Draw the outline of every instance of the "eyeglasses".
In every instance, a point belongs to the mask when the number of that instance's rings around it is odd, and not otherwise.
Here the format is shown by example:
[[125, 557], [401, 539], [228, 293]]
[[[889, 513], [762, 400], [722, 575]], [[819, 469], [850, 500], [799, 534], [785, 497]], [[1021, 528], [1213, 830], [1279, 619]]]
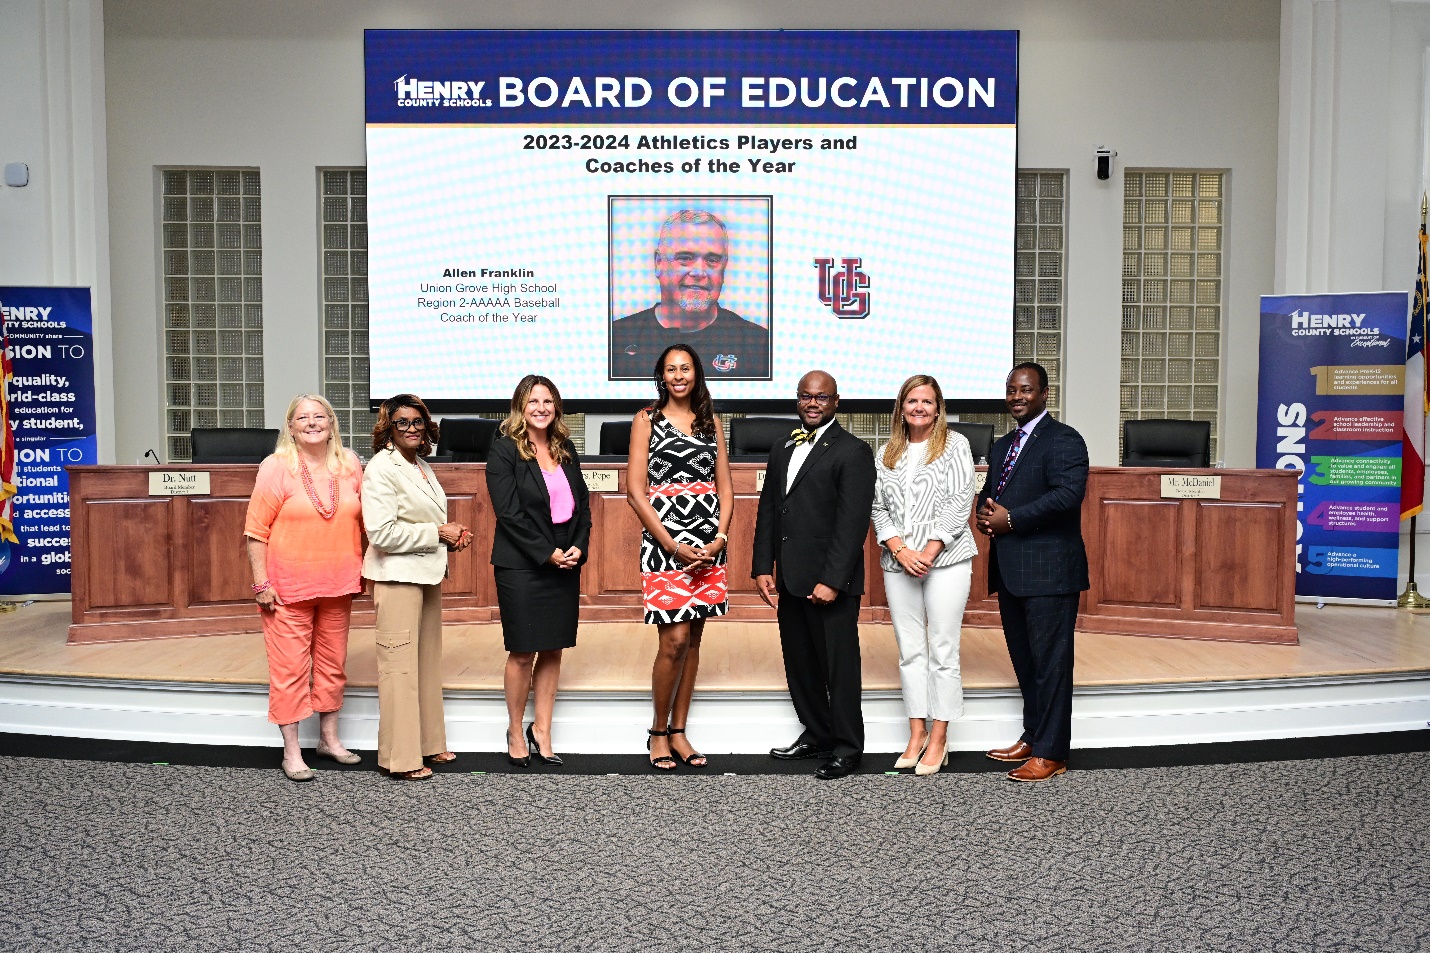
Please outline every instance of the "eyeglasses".
[[797, 393], [797, 403], [815, 403], [821, 406], [829, 404], [838, 395], [819, 394]]
[[315, 415], [302, 415], [294, 418], [294, 422], [298, 424], [303, 424], [314, 423], [323, 424], [327, 423], [330, 419], [327, 415], [321, 414]]
[[421, 418], [399, 418], [393, 420], [392, 424], [395, 429], [402, 432], [406, 432], [410, 430], [417, 430], [421, 431], [426, 429], [426, 422]]

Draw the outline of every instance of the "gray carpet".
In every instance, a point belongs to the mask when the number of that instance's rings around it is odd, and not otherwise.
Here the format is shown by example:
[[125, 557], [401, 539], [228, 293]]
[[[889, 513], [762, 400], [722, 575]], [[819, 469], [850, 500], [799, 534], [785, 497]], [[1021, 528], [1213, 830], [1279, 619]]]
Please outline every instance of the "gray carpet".
[[155, 766], [0, 757], [0, 949], [7, 951], [128, 951], [627, 950], [1406, 951], [1430, 948], [1430, 753], [1242, 765], [1079, 771], [1045, 785], [1015, 786], [997, 775], [859, 776], [825, 784], [806, 777], [653, 777], [444, 775], [425, 783], [396, 783], [365, 772], [321, 772], [316, 783], [294, 786], [274, 770]]

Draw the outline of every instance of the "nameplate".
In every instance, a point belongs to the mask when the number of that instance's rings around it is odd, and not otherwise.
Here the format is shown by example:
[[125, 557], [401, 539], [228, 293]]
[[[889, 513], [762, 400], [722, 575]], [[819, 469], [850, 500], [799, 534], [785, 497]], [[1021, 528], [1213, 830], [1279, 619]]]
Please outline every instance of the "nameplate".
[[762, 492], [766, 481], [766, 470], [760, 470], [755, 472], [755, 488], [757, 492]]
[[205, 471], [198, 472], [188, 471], [150, 471], [149, 476], [149, 496], [177, 496], [210, 495], [210, 473]]
[[974, 478], [974, 490], [975, 496], [983, 490], [987, 482], [987, 471], [975, 471]]
[[582, 474], [589, 492], [617, 492], [619, 487], [619, 471], [615, 469], [583, 469]]
[[1183, 475], [1161, 474], [1161, 499], [1206, 499], [1217, 500], [1221, 499], [1221, 477], [1217, 475]]

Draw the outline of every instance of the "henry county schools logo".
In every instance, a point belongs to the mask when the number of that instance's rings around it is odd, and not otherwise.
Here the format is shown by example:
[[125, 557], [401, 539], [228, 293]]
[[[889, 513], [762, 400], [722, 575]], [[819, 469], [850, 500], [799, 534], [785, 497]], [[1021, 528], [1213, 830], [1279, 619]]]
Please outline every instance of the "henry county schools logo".
[[728, 373], [734, 370], [737, 365], [737, 358], [735, 354], [716, 354], [711, 362], [711, 366], [717, 371], [724, 373]]
[[831, 308], [835, 316], [842, 319], [863, 319], [870, 315], [870, 292], [866, 290], [870, 285], [870, 279], [862, 270], [862, 257], [845, 257], [840, 260], [842, 266], [840, 270], [834, 271], [834, 258], [814, 258], [814, 264], [818, 271], [818, 293], [820, 302]]

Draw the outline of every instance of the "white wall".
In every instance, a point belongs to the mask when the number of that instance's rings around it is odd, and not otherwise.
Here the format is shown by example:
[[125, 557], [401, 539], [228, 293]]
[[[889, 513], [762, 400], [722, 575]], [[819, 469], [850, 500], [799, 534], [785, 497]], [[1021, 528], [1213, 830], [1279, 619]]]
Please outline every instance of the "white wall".
[[[162, 447], [155, 166], [197, 164], [259, 167], [263, 178], [267, 411], [274, 425], [292, 392], [315, 389], [319, 378], [318, 251], [315, 170], [320, 165], [363, 165], [362, 30], [366, 27], [994, 28], [1022, 30], [1020, 165], [1071, 169], [1065, 417], [1087, 435], [1095, 464], [1116, 463], [1120, 331], [1121, 169], [1127, 167], [1204, 167], [1230, 170], [1223, 457], [1230, 466], [1253, 463], [1257, 298], [1274, 280], [1279, 0], [1011, 0], [997, 5], [965, 0], [925, 0], [877, 5], [841, 0], [817, 4], [735, 0], [679, 8], [638, 2], [524, 3], [383, 0], [221, 3], [216, 0], [109, 0], [104, 4], [110, 235], [114, 264], [115, 363], [125, 370], [114, 386], [116, 459], [128, 463], [149, 447]], [[1099, 184], [1092, 173], [1093, 148], [1101, 143], [1120, 152], [1113, 181]], [[0, 234], [0, 253], [15, 242]]]
[[17, 161], [28, 165], [30, 182], [26, 187], [0, 187], [0, 285], [91, 287], [92, 291], [99, 457], [104, 462], [112, 461], [114, 452], [112, 343], [110, 315], [102, 4], [97, 0], [0, 0], [0, 153], [0, 166]]

